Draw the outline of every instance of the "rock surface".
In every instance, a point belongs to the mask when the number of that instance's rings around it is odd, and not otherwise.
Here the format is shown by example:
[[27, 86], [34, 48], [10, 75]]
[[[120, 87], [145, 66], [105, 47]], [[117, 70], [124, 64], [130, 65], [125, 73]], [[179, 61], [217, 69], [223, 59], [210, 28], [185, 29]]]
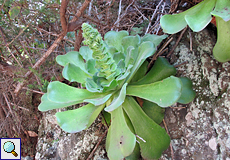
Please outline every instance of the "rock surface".
[[[174, 155], [174, 159], [178, 160], [187, 159], [201, 160], [202, 159], [224, 159], [222, 160], [230, 159], [230, 95], [230, 63], [219, 63], [213, 58], [212, 49], [214, 45], [213, 36], [208, 30], [203, 30], [202, 32], [196, 33], [192, 33], [193, 50], [190, 52], [190, 39], [189, 34], [185, 34], [172, 56], [171, 62], [176, 65], [181, 63], [187, 60], [188, 63], [177, 68], [178, 70], [178, 76], [188, 77], [193, 81], [193, 85], [197, 95], [194, 101], [187, 105], [176, 104], [170, 108], [166, 109], [165, 119], [171, 138], [171, 142]], [[37, 143], [37, 153], [35, 158], [44, 160], [48, 159], [52, 160], [56, 160], [60, 159], [65, 160], [85, 160], [93, 149], [100, 138], [103, 134], [103, 129], [99, 129], [98, 125], [101, 121], [97, 120], [88, 130], [74, 134], [69, 134], [61, 130], [57, 124], [53, 112], [46, 112], [41, 122], [38, 145]], [[107, 159], [105, 149], [105, 141], [104, 139], [98, 148], [92, 159], [97, 160]], [[161, 159], [172, 159], [171, 150], [169, 149], [162, 155]], [[170, 44], [173, 45], [174, 41]]]
[[[79, 133], [71, 134], [64, 131], [57, 125], [56, 119], [54, 115], [56, 111], [51, 111], [44, 113], [43, 118], [41, 121], [41, 125], [39, 129], [39, 137], [37, 147], [37, 151], [35, 159], [40, 160], [40, 159], [45, 160], [86, 160], [91, 152], [94, 148], [100, 138], [103, 134], [104, 129], [99, 127], [100, 121], [98, 120], [88, 129]], [[92, 159], [95, 160], [105, 160], [106, 154], [104, 146], [105, 142], [103, 140], [102, 143], [98, 148], [95, 153]]]
[[[177, 104], [166, 110], [165, 121], [168, 127], [174, 152], [174, 159], [194, 159], [198, 160], [205, 159], [203, 160], [211, 159], [224, 159], [222, 160], [230, 159], [230, 118], [229, 120], [230, 112], [230, 62], [220, 63], [213, 58], [212, 51], [214, 44], [214, 35], [206, 29], [198, 33], [192, 33], [192, 52], [190, 48], [189, 34], [185, 34], [184, 37], [174, 51], [172, 60], [175, 65], [179, 64], [187, 60], [188, 63], [177, 68], [178, 72], [178, 76], [184, 76], [189, 78], [193, 81], [193, 85], [196, 92], [196, 97], [194, 101], [187, 105]], [[172, 156], [170, 153], [166, 153], [161, 159], [167, 159]], [[180, 107], [178, 108], [172, 108], [174, 107]]]

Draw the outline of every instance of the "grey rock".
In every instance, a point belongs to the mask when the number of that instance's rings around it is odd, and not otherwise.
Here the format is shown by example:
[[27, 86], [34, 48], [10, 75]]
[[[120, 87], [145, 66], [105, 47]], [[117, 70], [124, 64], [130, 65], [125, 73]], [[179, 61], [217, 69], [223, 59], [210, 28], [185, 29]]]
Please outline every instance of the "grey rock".
[[[188, 77], [193, 81], [193, 85], [196, 92], [196, 97], [194, 101], [187, 105], [176, 104], [170, 108], [166, 109], [165, 119], [171, 138], [171, 142], [175, 159], [185, 159], [183, 160], [192, 159], [196, 160], [219, 159], [224, 160], [230, 158], [230, 118], [229, 120], [230, 112], [230, 62], [220, 63], [213, 58], [212, 51], [215, 41], [213, 40], [215, 36], [206, 29], [198, 33], [192, 33], [192, 45], [193, 43], [192, 52], [190, 49], [190, 38], [187, 32], [175, 50], [173, 54], [172, 62], [176, 65], [181, 63], [187, 61], [188, 63], [177, 68], [178, 72], [178, 76], [183, 76]], [[162, 157], [162, 159], [170, 159], [171, 155], [171, 151], [169, 149]]]
[[[50, 111], [43, 114], [43, 118], [41, 121], [41, 125], [39, 129], [39, 135], [37, 147], [37, 151], [35, 159], [40, 160], [40, 159], [45, 160], [86, 160], [89, 155], [97, 143], [99, 139], [103, 134], [104, 129], [97, 126], [101, 121], [97, 119], [93, 125], [88, 129], [84, 131], [77, 133], [71, 134], [64, 131], [57, 125], [56, 119], [54, 115], [56, 111]], [[104, 147], [105, 141], [101, 141], [104, 142], [98, 148], [94, 154], [93, 159], [96, 160], [106, 160], [106, 152]]]

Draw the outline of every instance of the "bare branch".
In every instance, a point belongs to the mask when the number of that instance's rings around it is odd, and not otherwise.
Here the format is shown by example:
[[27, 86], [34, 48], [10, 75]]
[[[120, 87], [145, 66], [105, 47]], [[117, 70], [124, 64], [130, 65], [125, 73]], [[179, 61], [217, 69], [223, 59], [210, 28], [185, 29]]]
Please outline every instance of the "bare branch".
[[[54, 50], [58, 45], [61, 40], [63, 39], [66, 34], [63, 31], [50, 47], [44, 54], [35, 64], [32, 68], [33, 69], [37, 69], [45, 60]], [[17, 95], [19, 91], [20, 91], [24, 84], [25, 79], [24, 81], [23, 79], [23, 81], [18, 83], [18, 86], [17, 84], [15, 91], [13, 92]], [[27, 72], [24, 77], [27, 78], [30, 76], [31, 76], [32, 72], [31, 70]]]
[[65, 33], [67, 33], [68, 25], [67, 27], [67, 22], [65, 16], [67, 6], [69, 2], [69, 0], [62, 0], [60, 10], [60, 17], [62, 29]]
[[85, 0], [83, 4], [79, 10], [77, 12], [73, 18], [70, 23], [77, 21], [78, 19], [82, 14], [87, 7], [91, 1], [92, 0]]

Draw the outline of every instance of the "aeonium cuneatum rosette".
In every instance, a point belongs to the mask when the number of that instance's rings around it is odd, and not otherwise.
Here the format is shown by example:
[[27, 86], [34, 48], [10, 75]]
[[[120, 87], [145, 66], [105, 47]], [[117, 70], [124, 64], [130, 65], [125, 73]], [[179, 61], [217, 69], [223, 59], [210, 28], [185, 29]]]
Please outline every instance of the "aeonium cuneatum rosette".
[[[42, 101], [39, 107], [39, 111], [46, 111], [65, 107], [85, 102], [89, 104], [74, 110], [70, 110], [56, 113], [57, 122], [63, 130], [72, 133], [78, 132], [88, 128], [102, 111], [110, 113], [111, 123], [108, 132], [106, 142], [106, 149], [110, 159], [119, 160], [124, 158], [135, 160], [141, 155], [145, 159], [155, 159], [159, 158], [164, 150], [169, 147], [170, 139], [165, 130], [159, 125], [163, 119], [164, 115], [164, 107], [167, 107], [177, 102], [184, 103], [188, 103], [193, 100], [195, 94], [192, 88], [191, 81], [186, 78], [179, 78], [175, 77], [176, 69], [168, 63], [166, 59], [159, 57], [150, 71], [146, 74], [148, 62], [144, 60], [155, 53], [156, 47], [166, 36], [160, 36], [147, 34], [143, 37], [137, 36], [129, 36], [128, 31], [118, 31], [120, 32], [111, 31], [105, 34], [104, 41], [96, 29], [92, 28], [89, 24], [85, 23], [82, 26], [85, 47], [83, 45], [78, 52], [74, 51], [69, 52], [65, 55], [59, 55], [56, 60], [60, 65], [64, 66], [63, 73], [63, 77], [71, 82], [78, 82], [87, 89], [79, 89], [57, 81], [49, 83], [47, 93], [42, 96]], [[143, 99], [143, 103], [142, 107], [137, 103], [134, 97], [139, 97]]]

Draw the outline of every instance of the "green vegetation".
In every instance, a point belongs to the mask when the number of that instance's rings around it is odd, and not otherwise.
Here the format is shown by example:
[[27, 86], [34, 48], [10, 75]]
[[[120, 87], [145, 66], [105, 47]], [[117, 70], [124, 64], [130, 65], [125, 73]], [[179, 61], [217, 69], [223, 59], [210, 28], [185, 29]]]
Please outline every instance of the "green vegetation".
[[212, 18], [212, 15], [216, 17], [217, 31], [218, 29], [217, 36], [217, 41], [215, 46], [213, 50], [213, 54], [216, 59], [220, 62], [225, 62], [230, 61], [230, 26], [230, 1], [228, 0], [204, 0], [195, 6], [181, 13], [172, 15], [165, 15], [161, 18], [160, 23], [162, 28], [165, 33], [173, 34], [178, 32], [180, 31], [188, 25], [193, 31], [198, 32], [204, 29], [210, 22]]
[[[187, 78], [175, 78], [176, 70], [164, 57], [159, 57], [150, 71], [146, 74], [148, 63], [145, 59], [154, 54], [158, 45], [166, 36], [160, 36], [148, 34], [142, 37], [138, 35], [130, 37], [128, 31], [110, 31], [106, 33], [103, 40], [98, 31], [85, 22], [82, 26], [84, 42], [87, 46], [82, 46], [79, 51], [73, 51], [69, 52], [65, 55], [59, 55], [56, 59], [57, 63], [64, 67], [62, 73], [64, 78], [72, 82], [77, 82], [87, 89], [79, 89], [57, 81], [51, 82], [48, 86], [47, 93], [42, 96], [42, 101], [39, 107], [39, 111], [46, 111], [66, 107], [85, 102], [89, 103], [77, 109], [55, 113], [58, 123], [62, 129], [70, 133], [79, 132], [88, 128], [103, 110], [105, 116], [106, 115], [104, 123], [111, 121], [108, 132], [106, 142], [106, 149], [111, 160], [121, 159], [125, 158], [134, 160], [138, 158], [140, 154], [145, 159], [156, 159], [160, 157], [163, 151], [167, 149], [170, 142], [170, 138], [164, 129], [159, 125], [162, 121], [164, 116], [164, 108], [169, 106], [177, 102], [184, 103], [189, 103], [194, 99], [195, 93], [192, 89], [191, 81]], [[135, 97], [139, 97], [145, 100], [142, 107], [136, 102]]]

